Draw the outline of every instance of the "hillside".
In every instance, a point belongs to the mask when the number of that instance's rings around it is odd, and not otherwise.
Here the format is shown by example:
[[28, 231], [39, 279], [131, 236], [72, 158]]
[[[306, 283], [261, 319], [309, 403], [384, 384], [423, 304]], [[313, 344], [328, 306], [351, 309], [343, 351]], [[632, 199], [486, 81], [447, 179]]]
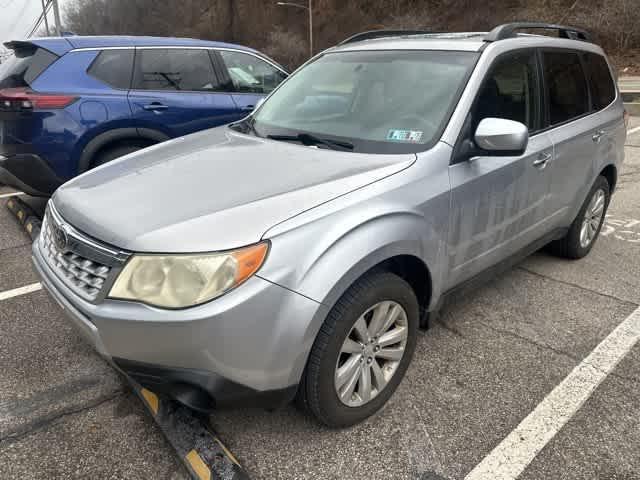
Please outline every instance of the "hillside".
[[[424, 28], [436, 31], [485, 31], [498, 24], [509, 21], [526, 19], [570, 24], [590, 30], [611, 55], [620, 70], [628, 67], [628, 73], [640, 73], [640, 0], [497, 0], [493, 1], [457, 0], [313, 0], [315, 52], [328, 47], [356, 32], [376, 28]], [[279, 6], [275, 0], [165, 0], [161, 2], [153, 0], [75, 0], [65, 9], [66, 28], [80, 34], [121, 34], [183, 36], [222, 40], [245, 44], [265, 51], [290, 68], [299, 65], [308, 55], [308, 20], [306, 11], [299, 8]], [[305, 5], [308, 0], [297, 0]]]

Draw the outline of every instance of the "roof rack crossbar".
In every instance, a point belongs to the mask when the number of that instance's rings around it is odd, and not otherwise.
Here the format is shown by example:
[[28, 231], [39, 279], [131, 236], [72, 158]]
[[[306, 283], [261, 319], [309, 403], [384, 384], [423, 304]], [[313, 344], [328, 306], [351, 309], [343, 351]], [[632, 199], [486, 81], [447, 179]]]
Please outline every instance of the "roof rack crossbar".
[[569, 39], [586, 41], [587, 42], [592, 42], [591, 34], [585, 30], [569, 26], [536, 22], [514, 22], [497, 26], [483, 39], [487, 42], [493, 42], [514, 37], [516, 30], [525, 29], [537, 29], [558, 30], [559, 37]]
[[337, 45], [344, 45], [350, 43], [378, 38], [391, 37], [396, 37], [412, 35], [423, 35], [436, 33], [436, 32], [424, 30], [396, 30], [382, 29], [380, 30], [374, 30], [362, 32], [351, 36], [342, 41]]

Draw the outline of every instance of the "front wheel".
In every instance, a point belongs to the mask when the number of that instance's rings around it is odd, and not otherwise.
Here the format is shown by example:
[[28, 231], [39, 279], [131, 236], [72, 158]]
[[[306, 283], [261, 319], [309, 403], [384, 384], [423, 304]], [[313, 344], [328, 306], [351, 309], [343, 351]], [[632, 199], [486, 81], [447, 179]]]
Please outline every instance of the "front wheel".
[[386, 272], [377, 272], [361, 279], [346, 292], [330, 312], [315, 341], [298, 395], [303, 397], [303, 405], [324, 424], [334, 427], [346, 427], [362, 421], [379, 410], [393, 394], [402, 379], [409, 364], [415, 348], [419, 317], [418, 301], [410, 285], [399, 276]]
[[608, 207], [610, 199], [610, 187], [608, 182], [605, 177], [599, 176], [596, 180], [580, 210], [565, 237], [551, 243], [550, 248], [553, 253], [559, 256], [572, 259], [578, 259], [587, 255], [593, 246], [600, 232]]

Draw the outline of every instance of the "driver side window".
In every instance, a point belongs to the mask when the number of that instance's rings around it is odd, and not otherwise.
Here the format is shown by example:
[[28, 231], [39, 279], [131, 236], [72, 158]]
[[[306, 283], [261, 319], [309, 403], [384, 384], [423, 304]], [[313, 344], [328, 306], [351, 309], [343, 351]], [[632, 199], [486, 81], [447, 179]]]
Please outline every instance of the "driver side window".
[[474, 130], [483, 118], [498, 118], [512, 120], [522, 123], [528, 127], [530, 134], [540, 129], [540, 101], [536, 55], [534, 51], [523, 51], [500, 58], [492, 67], [484, 81], [475, 104], [472, 116]]
[[226, 67], [235, 92], [246, 93], [267, 94], [274, 90], [286, 77], [286, 74], [267, 62], [252, 55], [240, 52], [221, 50], [220, 54]]

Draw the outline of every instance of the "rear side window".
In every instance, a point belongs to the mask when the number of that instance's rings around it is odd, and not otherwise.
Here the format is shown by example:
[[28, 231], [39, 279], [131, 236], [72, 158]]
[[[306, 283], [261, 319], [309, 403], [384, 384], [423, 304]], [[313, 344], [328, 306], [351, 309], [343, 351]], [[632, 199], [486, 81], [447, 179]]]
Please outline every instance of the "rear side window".
[[29, 87], [43, 71], [59, 58], [56, 55], [44, 49], [33, 46], [31, 47], [20, 47], [15, 49], [10, 57], [0, 65], [0, 88], [20, 88]]
[[133, 66], [134, 54], [134, 50], [103, 50], [96, 58], [88, 70], [88, 74], [114, 88], [127, 90], [130, 86]]
[[220, 85], [214, 71], [211, 59], [207, 51], [203, 49], [142, 49], [137, 52], [133, 88], [141, 90], [197, 91], [221, 91]]
[[553, 52], [547, 51], [543, 53], [545, 81], [548, 96], [550, 121], [551, 125], [561, 124], [583, 115], [589, 112], [589, 98], [586, 80], [582, 67], [579, 55], [573, 52]]
[[592, 106], [594, 110], [601, 110], [610, 104], [615, 98], [616, 94], [614, 82], [608, 65], [604, 57], [600, 55], [592, 53], [587, 53], [584, 58], [588, 77], [591, 90]]

